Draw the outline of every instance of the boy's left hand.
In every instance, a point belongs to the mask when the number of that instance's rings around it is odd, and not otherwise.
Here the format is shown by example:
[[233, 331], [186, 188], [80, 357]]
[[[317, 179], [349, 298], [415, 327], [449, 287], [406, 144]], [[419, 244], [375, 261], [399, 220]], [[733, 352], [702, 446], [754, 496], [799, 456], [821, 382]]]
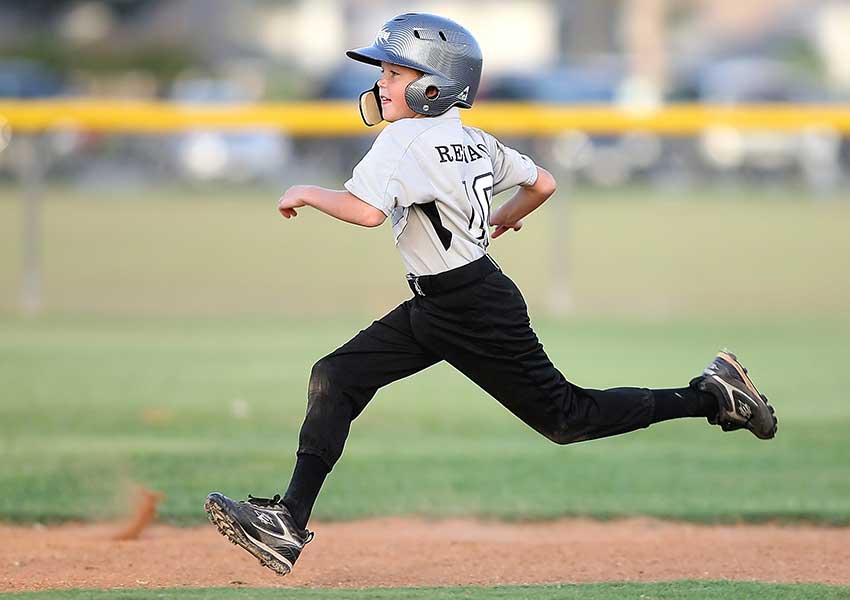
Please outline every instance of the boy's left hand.
[[304, 207], [306, 204], [304, 200], [306, 186], [300, 185], [296, 185], [289, 188], [280, 199], [278, 205], [278, 209], [282, 216], [289, 218], [297, 216], [296, 208]]
[[500, 236], [506, 232], [510, 230], [519, 231], [523, 225], [523, 221], [520, 219], [515, 222], [515, 223], [510, 225], [502, 224], [497, 225], [491, 236], [494, 239]]

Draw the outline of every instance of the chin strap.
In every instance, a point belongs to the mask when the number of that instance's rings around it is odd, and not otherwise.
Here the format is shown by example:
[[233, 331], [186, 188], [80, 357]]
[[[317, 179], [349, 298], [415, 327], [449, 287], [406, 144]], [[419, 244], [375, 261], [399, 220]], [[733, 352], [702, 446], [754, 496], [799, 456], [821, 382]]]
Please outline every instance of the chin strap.
[[373, 88], [362, 93], [360, 97], [359, 107], [361, 116], [364, 122], [368, 126], [373, 126], [383, 121], [382, 106], [380, 100], [379, 87], [377, 81]]

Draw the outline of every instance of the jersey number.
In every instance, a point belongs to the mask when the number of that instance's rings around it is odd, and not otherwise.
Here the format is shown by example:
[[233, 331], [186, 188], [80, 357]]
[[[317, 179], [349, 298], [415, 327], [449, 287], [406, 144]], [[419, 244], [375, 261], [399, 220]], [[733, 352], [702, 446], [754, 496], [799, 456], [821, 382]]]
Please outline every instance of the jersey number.
[[471, 187], [473, 193], [471, 198], [467, 187], [467, 195], [469, 198], [471, 208], [471, 212], [468, 225], [469, 231], [474, 231], [478, 229], [475, 225], [476, 219], [480, 225], [480, 232], [476, 238], [483, 243], [485, 248], [489, 243], [488, 230], [494, 180], [492, 172], [477, 176], [473, 181]]

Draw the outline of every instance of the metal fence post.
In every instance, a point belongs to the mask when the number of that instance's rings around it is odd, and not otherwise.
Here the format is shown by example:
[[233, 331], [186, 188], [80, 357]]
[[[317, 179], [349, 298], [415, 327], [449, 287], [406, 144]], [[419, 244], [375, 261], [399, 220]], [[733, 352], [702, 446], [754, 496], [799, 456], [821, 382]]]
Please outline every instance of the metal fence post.
[[18, 146], [19, 156], [19, 175], [22, 186], [23, 223], [22, 236], [22, 277], [19, 298], [19, 305], [22, 312], [30, 314], [38, 313], [43, 306], [42, 289], [42, 274], [41, 253], [42, 237], [41, 208], [44, 183], [45, 167], [45, 158], [39, 155], [41, 136], [36, 134], [17, 136], [12, 143]]

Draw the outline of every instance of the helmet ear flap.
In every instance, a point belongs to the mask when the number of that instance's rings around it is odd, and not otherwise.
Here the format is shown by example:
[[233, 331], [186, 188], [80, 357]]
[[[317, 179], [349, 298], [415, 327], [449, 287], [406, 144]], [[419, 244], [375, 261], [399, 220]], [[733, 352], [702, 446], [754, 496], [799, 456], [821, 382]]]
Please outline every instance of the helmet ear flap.
[[367, 126], [373, 126], [383, 121], [383, 116], [378, 83], [376, 82], [372, 89], [365, 91], [361, 94], [359, 103], [361, 118]]

